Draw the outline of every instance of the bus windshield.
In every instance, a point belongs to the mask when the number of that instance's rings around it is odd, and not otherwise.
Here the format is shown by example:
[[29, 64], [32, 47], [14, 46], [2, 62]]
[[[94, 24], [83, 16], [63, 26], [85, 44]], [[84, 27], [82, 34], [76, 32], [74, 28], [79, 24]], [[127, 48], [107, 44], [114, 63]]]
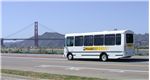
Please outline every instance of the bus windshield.
[[133, 43], [133, 34], [126, 34], [126, 43]]

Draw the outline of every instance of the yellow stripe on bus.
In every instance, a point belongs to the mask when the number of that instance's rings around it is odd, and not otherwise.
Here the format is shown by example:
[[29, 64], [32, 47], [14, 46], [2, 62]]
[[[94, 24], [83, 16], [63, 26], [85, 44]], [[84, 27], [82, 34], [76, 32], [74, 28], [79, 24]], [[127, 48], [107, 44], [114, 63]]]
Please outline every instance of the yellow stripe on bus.
[[99, 51], [108, 50], [108, 48], [107, 47], [97, 46], [86, 46], [88, 47], [84, 47], [85, 52], [86, 51], [89, 51], [93, 50], [96, 51], [94, 50]]

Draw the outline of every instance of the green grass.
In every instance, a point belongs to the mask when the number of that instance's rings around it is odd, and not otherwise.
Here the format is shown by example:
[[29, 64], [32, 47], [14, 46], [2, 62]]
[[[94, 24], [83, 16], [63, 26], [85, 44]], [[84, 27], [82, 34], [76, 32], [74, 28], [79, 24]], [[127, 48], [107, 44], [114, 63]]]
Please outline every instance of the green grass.
[[34, 78], [44, 79], [53, 80], [107, 80], [107, 79], [93, 78], [86, 77], [74, 76], [64, 75], [52, 74], [39, 72], [25, 71], [17, 70], [5, 69], [1, 69], [2, 75], [3, 73], [6, 74], [17, 75], [22, 76]]

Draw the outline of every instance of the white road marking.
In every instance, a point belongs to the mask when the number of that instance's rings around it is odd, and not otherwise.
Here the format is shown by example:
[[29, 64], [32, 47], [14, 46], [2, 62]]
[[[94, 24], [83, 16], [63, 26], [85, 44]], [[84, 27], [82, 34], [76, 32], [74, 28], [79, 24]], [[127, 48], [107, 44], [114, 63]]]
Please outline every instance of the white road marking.
[[103, 71], [116, 72], [121, 72], [119, 73], [128, 72], [142, 72], [146, 73], [144, 72], [148, 73], [150, 71], [136, 70], [128, 70], [120, 69], [116, 69], [102, 68], [98, 68], [84, 67], [80, 67], [68, 66], [54, 65], [38, 65], [40, 66], [36, 66], [34, 67], [45, 68], [53, 67], [56, 68], [54, 67], [60, 68], [64, 68], [70, 70], [83, 70], [87, 69], [92, 70], [99, 70]]
[[52, 67], [59, 67], [64, 68], [73, 67], [71, 66], [67, 66], [55, 65], [40, 65], [38, 66], [34, 66], [37, 67], [45, 68]]
[[65, 69], [69, 70], [73, 70], [78, 71], [81, 69], [77, 67], [70, 67]]
[[42, 65], [38, 66], [34, 66], [37, 67], [46, 68], [51, 67], [55, 67], [66, 68], [68, 70], [81, 70], [79, 68], [75, 67], [66, 66], [62, 66], [50, 65]]

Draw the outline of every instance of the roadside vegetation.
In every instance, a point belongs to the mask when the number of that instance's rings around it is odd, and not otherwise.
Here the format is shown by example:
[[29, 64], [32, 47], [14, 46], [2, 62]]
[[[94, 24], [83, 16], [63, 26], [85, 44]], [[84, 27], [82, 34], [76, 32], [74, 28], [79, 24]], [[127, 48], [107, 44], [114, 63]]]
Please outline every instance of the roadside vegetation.
[[135, 48], [135, 55], [142, 56], [149, 56], [149, 48], [147, 47], [138, 47], [140, 48]]
[[63, 49], [53, 48], [1, 48], [1, 52], [4, 53], [24, 53], [37, 54], [63, 54]]
[[35, 78], [37, 80], [43, 79], [50, 80], [107, 80], [107, 79], [93, 78], [84, 77], [76, 76], [62, 75], [55, 74], [45, 73], [38, 72], [26, 71], [15, 70], [7, 69], [1, 69], [2, 74], [6, 74], [17, 75], [26, 77]]

